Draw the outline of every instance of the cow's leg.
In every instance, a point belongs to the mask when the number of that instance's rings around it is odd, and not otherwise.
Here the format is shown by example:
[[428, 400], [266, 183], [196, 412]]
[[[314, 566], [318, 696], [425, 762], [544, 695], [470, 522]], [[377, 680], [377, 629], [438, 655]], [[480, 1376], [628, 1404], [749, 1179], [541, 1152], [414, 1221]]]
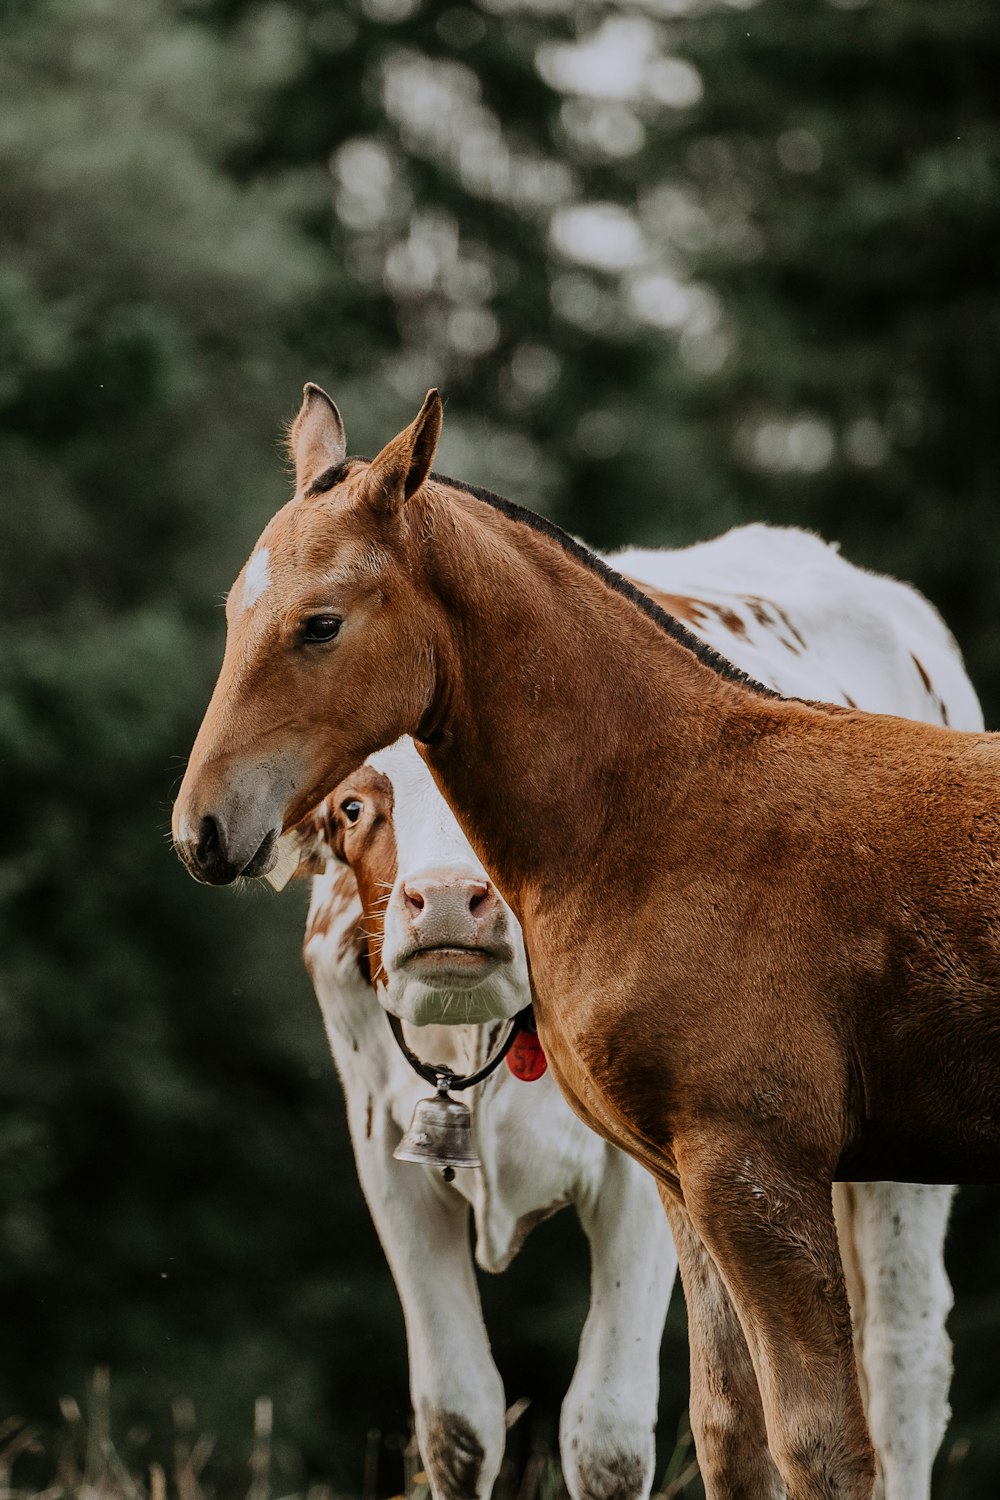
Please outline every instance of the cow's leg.
[[686, 1208], [666, 1189], [662, 1190], [663, 1201], [676, 1244], [687, 1308], [691, 1372], [690, 1418], [706, 1500], [784, 1500], [785, 1488], [770, 1456], [757, 1381], [741, 1325], [712, 1258], [691, 1224]]
[[731, 1128], [710, 1130], [703, 1128], [674, 1142], [682, 1189], [691, 1221], [719, 1268], [744, 1331], [762, 1399], [769, 1447], [791, 1500], [872, 1500], [875, 1465], [859, 1391], [850, 1316], [833, 1219], [830, 1184], [818, 1174], [806, 1175], [799, 1164], [760, 1136]]
[[367, 1100], [359, 1100], [357, 1109], [349, 1107], [349, 1118], [359, 1177], [401, 1301], [407, 1333], [411, 1391], [419, 1449], [435, 1500], [479, 1500], [490, 1495], [503, 1458], [505, 1439], [503, 1386], [493, 1361], [481, 1311], [468, 1233], [468, 1206], [427, 1168], [394, 1160], [391, 1154], [400, 1137], [393, 1120], [377, 1109], [369, 1119]]
[[[932, 1464], [948, 1423], [951, 1346], [945, 1324], [953, 1300], [942, 1253], [953, 1189], [948, 1187], [881, 1183], [838, 1184], [833, 1191], [845, 1262], [852, 1255], [855, 1275], [848, 1280], [872, 1438], [878, 1457], [885, 1500], [930, 1500]], [[852, 1246], [843, 1244], [850, 1232]]]
[[677, 1260], [652, 1177], [636, 1164], [609, 1145], [603, 1178], [593, 1200], [576, 1205], [591, 1248], [591, 1297], [574, 1376], [561, 1411], [560, 1444], [565, 1482], [573, 1500], [645, 1500], [652, 1486], [659, 1382], [659, 1355], [666, 1310], [676, 1276]]

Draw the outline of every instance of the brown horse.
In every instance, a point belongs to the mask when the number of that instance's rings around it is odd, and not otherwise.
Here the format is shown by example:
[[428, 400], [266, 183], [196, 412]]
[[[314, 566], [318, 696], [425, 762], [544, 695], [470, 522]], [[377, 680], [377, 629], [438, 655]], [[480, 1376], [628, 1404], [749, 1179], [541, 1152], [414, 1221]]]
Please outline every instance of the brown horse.
[[226, 657], [175, 808], [175, 840], [192, 873], [213, 884], [269, 869], [276, 841], [367, 755], [409, 733], [526, 932], [540, 1036], [558, 1082], [580, 1116], [656, 1174], [676, 1238], [689, 1306], [698, 1449], [709, 1496], [779, 1496], [868, 1500], [874, 1480], [831, 1207], [832, 1180], [996, 1181], [1000, 1164], [1000, 816], [1000, 742], [994, 737], [780, 698], [742, 675], [570, 538], [530, 512], [430, 474], [442, 405], [431, 391], [415, 421], [371, 462], [347, 458], [337, 408], [310, 386], [292, 434], [297, 494], [270, 523], [229, 597]]

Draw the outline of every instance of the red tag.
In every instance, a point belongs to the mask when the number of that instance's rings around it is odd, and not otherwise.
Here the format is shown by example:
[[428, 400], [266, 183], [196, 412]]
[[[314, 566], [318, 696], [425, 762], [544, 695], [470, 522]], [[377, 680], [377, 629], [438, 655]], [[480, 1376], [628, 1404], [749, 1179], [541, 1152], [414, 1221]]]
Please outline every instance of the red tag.
[[517, 1079], [528, 1082], [537, 1081], [547, 1070], [547, 1061], [544, 1051], [536, 1033], [529, 1031], [519, 1031], [506, 1057], [506, 1064]]

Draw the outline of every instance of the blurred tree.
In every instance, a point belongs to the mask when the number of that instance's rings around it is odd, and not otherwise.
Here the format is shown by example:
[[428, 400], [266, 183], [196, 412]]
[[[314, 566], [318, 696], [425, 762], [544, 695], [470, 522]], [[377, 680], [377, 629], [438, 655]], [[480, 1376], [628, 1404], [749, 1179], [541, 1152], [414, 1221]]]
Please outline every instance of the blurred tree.
[[[0, 738], [5, 790], [0, 1095], [0, 1301], [5, 1338], [0, 1410], [55, 1415], [55, 1399], [101, 1359], [113, 1365], [117, 1398], [133, 1412], [169, 1411], [168, 1397], [189, 1392], [235, 1452], [248, 1439], [253, 1397], [269, 1390], [283, 1423], [302, 1436], [323, 1433], [326, 1343], [339, 1316], [359, 1338], [377, 1335], [381, 1315], [399, 1347], [399, 1320], [358, 1193], [326, 1191], [350, 1160], [331, 1070], [297, 957], [297, 908], [205, 899], [182, 876], [166, 845], [171, 787], [210, 686], [222, 635], [218, 593], [282, 492], [275, 419], [294, 403], [301, 363], [289, 338], [311, 297], [335, 301], [344, 277], [300, 229], [313, 195], [300, 175], [232, 175], [225, 161], [250, 135], [263, 99], [299, 65], [298, 27], [277, 9], [253, 13], [221, 39], [171, 4], [54, 3], [8, 16], [0, 72], [5, 107], [0, 125], [0, 460], [3, 597]], [[370, 1399], [400, 1405], [401, 1357]], [[343, 1430], [343, 1451], [353, 1459], [358, 1440]], [[370, 1330], [357, 1310], [371, 1301]]]

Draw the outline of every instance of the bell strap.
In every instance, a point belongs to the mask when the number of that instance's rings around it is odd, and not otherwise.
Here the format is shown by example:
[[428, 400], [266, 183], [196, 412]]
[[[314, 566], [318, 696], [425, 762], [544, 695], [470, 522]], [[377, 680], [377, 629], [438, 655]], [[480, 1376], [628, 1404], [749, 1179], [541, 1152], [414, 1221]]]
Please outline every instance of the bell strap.
[[457, 1075], [445, 1066], [425, 1063], [410, 1049], [405, 1040], [400, 1018], [387, 1012], [390, 1028], [400, 1050], [416, 1073], [442, 1093], [452, 1090], [461, 1091], [479, 1083], [495, 1070], [507, 1054], [519, 1030], [534, 1030], [532, 1010], [530, 1005], [513, 1017], [502, 1041], [492, 1055], [480, 1069], [467, 1076]]

